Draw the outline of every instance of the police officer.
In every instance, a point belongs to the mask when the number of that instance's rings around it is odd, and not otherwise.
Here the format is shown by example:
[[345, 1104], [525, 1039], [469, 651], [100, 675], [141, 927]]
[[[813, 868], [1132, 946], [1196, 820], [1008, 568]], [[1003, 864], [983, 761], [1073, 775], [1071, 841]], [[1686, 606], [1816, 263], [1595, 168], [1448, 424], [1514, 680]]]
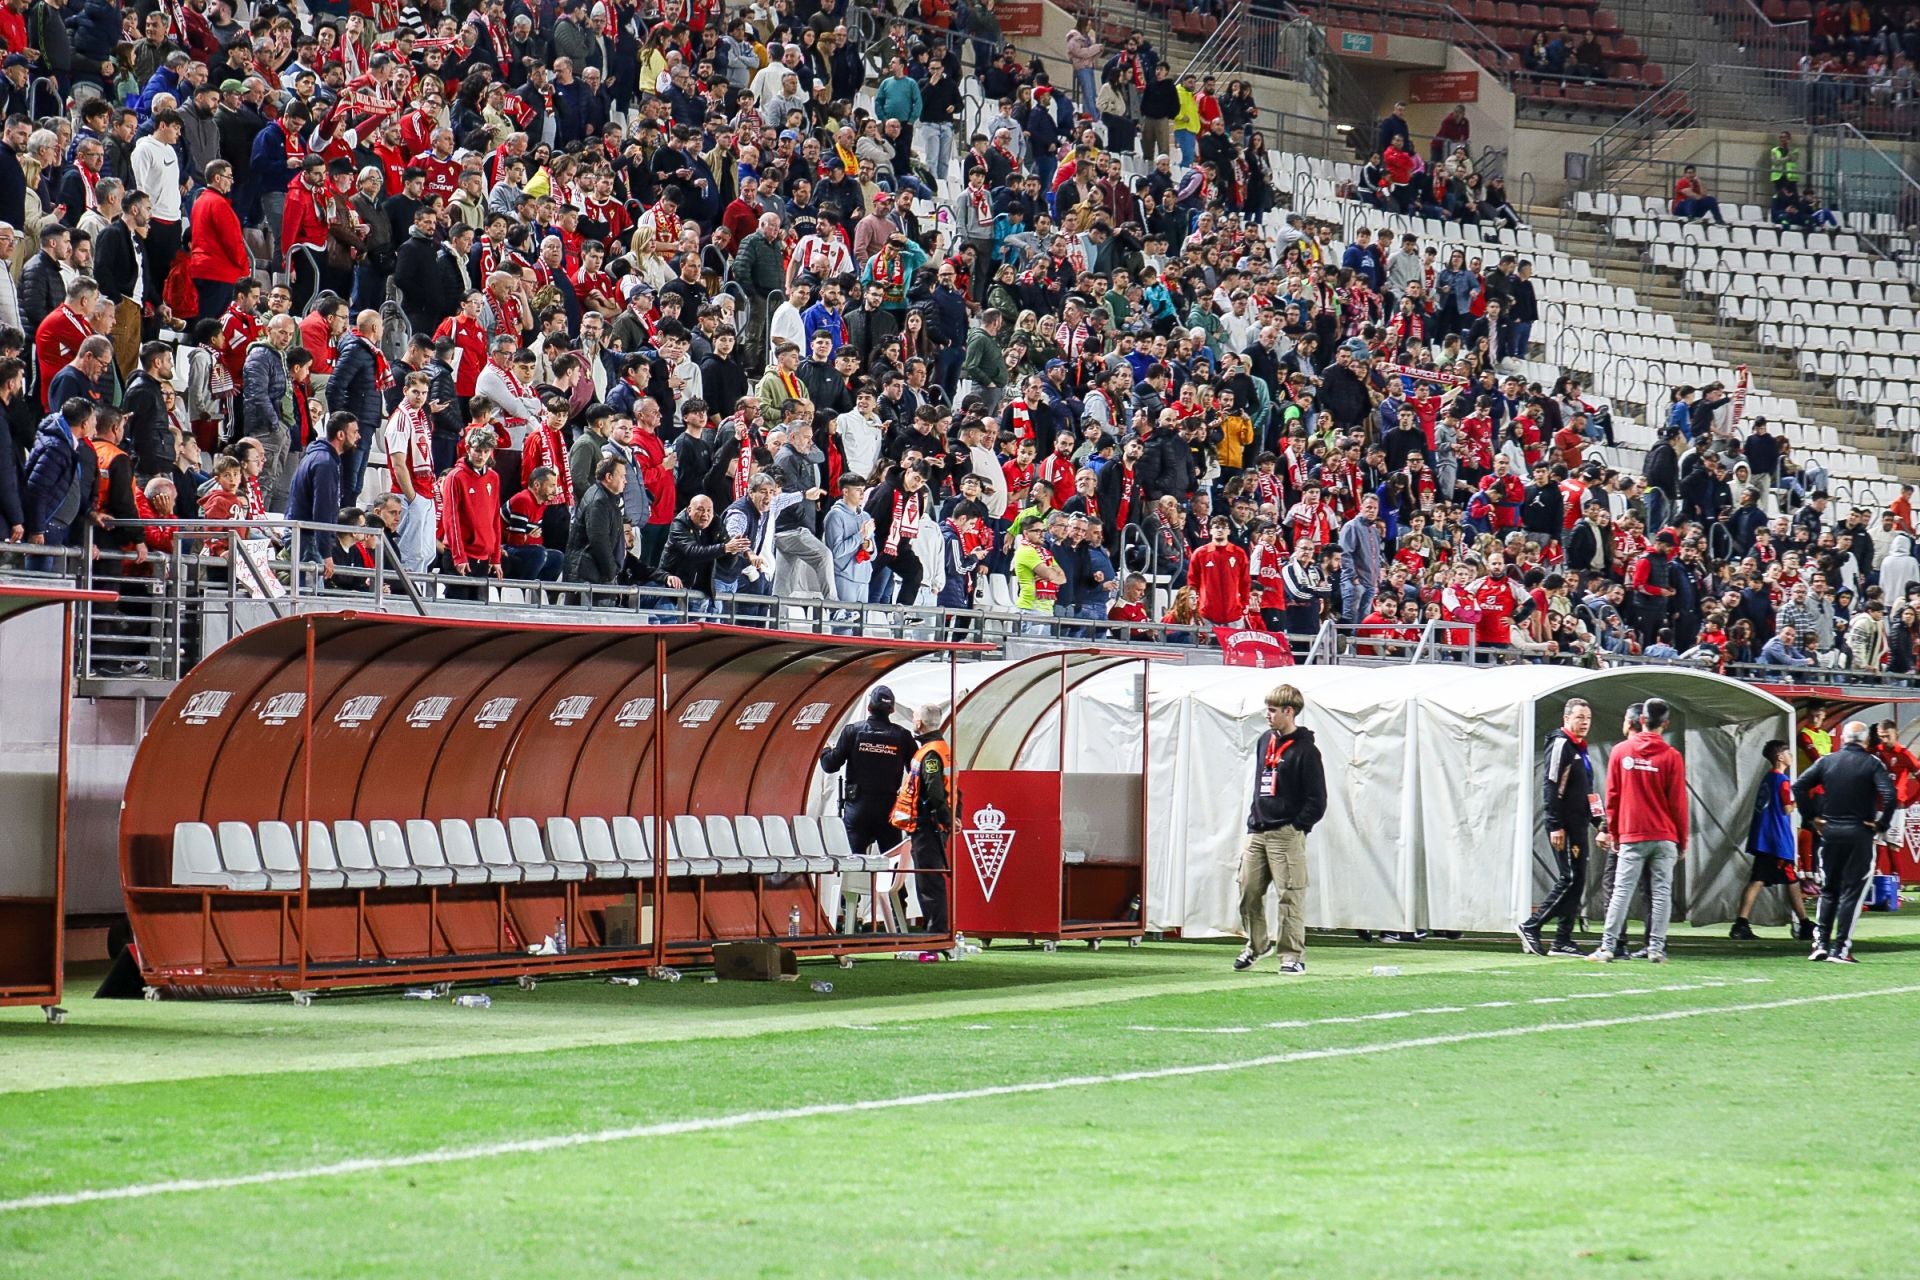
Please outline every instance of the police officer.
[[896, 705], [894, 693], [886, 686], [877, 686], [869, 696], [867, 719], [846, 727], [821, 756], [821, 767], [830, 774], [846, 769], [842, 792], [842, 810], [855, 854], [869, 853], [877, 843], [879, 852], [886, 853], [898, 844], [901, 836], [888, 819], [916, 744], [912, 732], [890, 719]]
[[1817, 759], [1795, 782], [1792, 790], [1805, 822], [1811, 823], [1821, 838], [1822, 889], [1810, 960], [1857, 964], [1851, 952], [1850, 933], [1872, 869], [1875, 834], [1887, 830], [1896, 805], [1896, 791], [1885, 765], [1868, 750], [1869, 728], [1864, 721], [1849, 721], [1841, 731], [1842, 749]]
[[925, 918], [925, 926], [930, 932], [941, 936], [949, 931], [948, 891], [946, 878], [947, 852], [953, 826], [949, 782], [951, 770], [950, 749], [936, 731], [927, 731], [917, 718], [916, 733], [921, 744], [915, 753], [894, 808], [892, 820], [900, 829], [910, 832], [913, 865], [923, 873], [916, 877], [916, 890]]
[[[1563, 725], [1547, 739], [1543, 791], [1546, 825], [1557, 868], [1556, 879], [1535, 911], [1517, 928], [1522, 947], [1530, 955], [1582, 955], [1571, 936], [1580, 907], [1591, 846], [1589, 823], [1597, 817], [1605, 842], [1605, 817], [1596, 790], [1587, 737], [1593, 719], [1590, 704], [1580, 698], [1570, 699], [1563, 711]], [[1540, 934], [1545, 924], [1557, 920], [1556, 940], [1550, 953]]]

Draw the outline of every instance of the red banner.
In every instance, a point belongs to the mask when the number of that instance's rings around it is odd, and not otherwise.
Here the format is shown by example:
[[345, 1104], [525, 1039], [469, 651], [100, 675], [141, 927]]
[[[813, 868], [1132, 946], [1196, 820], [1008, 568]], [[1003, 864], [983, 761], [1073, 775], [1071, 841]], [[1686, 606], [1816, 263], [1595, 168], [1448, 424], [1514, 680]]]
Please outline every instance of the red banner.
[[995, 7], [994, 12], [1004, 36], [1009, 37], [1037, 36], [1042, 34], [1043, 14], [1043, 4], [1038, 0], [1007, 0]]
[[1265, 668], [1296, 665], [1287, 637], [1260, 630], [1217, 631], [1216, 635], [1222, 647], [1224, 665]]
[[1458, 72], [1431, 72], [1410, 74], [1408, 100], [1414, 104], [1477, 103], [1480, 73], [1476, 71]]

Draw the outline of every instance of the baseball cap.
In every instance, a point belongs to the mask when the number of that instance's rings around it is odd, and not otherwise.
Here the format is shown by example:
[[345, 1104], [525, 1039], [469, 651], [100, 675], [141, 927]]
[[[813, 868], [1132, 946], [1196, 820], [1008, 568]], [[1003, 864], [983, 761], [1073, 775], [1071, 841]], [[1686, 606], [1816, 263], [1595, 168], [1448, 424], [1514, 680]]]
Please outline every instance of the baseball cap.
[[222, 82], [219, 87], [219, 91], [223, 94], [239, 94], [244, 93], [245, 87], [242, 81], [235, 79], [229, 79]]
[[890, 715], [896, 707], [895, 695], [889, 687], [882, 685], [873, 689], [869, 696], [868, 705], [869, 712], [876, 715]]

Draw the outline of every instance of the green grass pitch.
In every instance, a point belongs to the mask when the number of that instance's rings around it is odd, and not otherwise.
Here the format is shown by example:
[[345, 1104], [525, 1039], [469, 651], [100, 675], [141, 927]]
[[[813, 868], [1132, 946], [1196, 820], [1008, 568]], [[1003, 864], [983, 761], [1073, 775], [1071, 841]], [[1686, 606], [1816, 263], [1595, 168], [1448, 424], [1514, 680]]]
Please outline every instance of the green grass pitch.
[[[1868, 919], [1858, 967], [1807, 964], [1802, 947], [1677, 931], [1672, 965], [1530, 959], [1508, 940], [1373, 947], [1314, 934], [1305, 978], [1229, 971], [1232, 946], [1172, 943], [1047, 954], [1003, 944], [958, 964], [806, 965], [800, 983], [611, 985], [589, 979], [491, 987], [492, 1009], [403, 1001], [396, 993], [254, 1003], [95, 1002], [73, 991], [66, 1026], [45, 1026], [37, 1010], [0, 1010], [0, 1278], [493, 1276], [826, 1277], [1876, 1277], [1920, 1276], [1920, 1221], [1912, 1200], [1920, 1143], [1920, 918]], [[21, 1203], [129, 1187], [141, 1195], [80, 1203]]]

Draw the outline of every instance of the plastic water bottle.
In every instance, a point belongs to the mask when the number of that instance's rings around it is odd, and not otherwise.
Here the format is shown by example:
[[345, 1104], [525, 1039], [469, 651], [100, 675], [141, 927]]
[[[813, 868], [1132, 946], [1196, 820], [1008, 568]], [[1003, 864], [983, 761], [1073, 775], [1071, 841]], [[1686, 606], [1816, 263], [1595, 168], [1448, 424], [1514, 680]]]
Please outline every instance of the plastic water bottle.
[[490, 1008], [492, 1002], [489, 995], [482, 993], [466, 993], [454, 997], [453, 1004], [460, 1007], [475, 1008]]
[[673, 983], [679, 982], [682, 976], [678, 970], [670, 967], [662, 966], [653, 971], [652, 976], [658, 980]]
[[631, 987], [641, 986], [642, 978], [631, 976], [614, 976], [607, 979], [608, 984]]
[[557, 918], [553, 936], [557, 954], [563, 955], [567, 954], [569, 941], [568, 936], [566, 918], [562, 916]]
[[1371, 976], [1382, 977], [1391, 977], [1402, 976], [1404, 970], [1398, 965], [1375, 965], [1370, 970]]
[[438, 997], [442, 993], [432, 988], [410, 989], [403, 992], [403, 999], [409, 1000], [430, 1001]]
[[800, 934], [802, 915], [800, 907], [796, 904], [790, 908], [788, 923], [788, 936], [798, 938]]
[[817, 993], [829, 994], [833, 992], [834, 988], [831, 982], [816, 980], [810, 984], [812, 990]]

